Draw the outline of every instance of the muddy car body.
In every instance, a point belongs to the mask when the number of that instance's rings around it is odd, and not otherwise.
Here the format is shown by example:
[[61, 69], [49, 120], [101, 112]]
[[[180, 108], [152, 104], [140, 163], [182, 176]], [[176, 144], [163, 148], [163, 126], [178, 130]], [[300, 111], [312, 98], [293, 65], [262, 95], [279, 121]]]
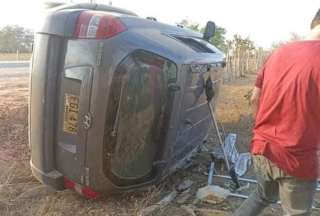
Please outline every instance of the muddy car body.
[[107, 6], [94, 4], [80, 4], [56, 8], [49, 13], [41, 29], [36, 33], [34, 50], [31, 67], [31, 91], [29, 117], [29, 132], [31, 151], [31, 166], [33, 173], [40, 181], [57, 189], [74, 188], [86, 196], [93, 197], [100, 193], [128, 191], [146, 187], [159, 181], [183, 164], [188, 156], [206, 139], [210, 122], [210, 118], [204, 88], [205, 80], [210, 76], [213, 81], [217, 93], [221, 81], [224, 56], [218, 49], [204, 40], [202, 35], [183, 28], [164, 24], [152, 20], [140, 18], [131, 12]]

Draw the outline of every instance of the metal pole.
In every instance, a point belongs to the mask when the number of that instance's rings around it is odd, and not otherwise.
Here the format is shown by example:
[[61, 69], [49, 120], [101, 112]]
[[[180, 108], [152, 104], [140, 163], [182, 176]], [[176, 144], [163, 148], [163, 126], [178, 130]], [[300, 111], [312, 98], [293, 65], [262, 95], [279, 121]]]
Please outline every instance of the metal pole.
[[214, 170], [214, 162], [211, 162], [208, 176], [208, 185], [212, 185], [213, 176]]
[[[238, 177], [238, 180], [252, 183], [257, 183], [257, 181], [253, 179], [250, 179]], [[214, 174], [213, 176], [215, 177], [229, 179], [231, 180], [231, 177], [230, 176], [220, 175]]]
[[230, 193], [229, 196], [230, 196], [238, 198], [247, 199], [248, 197], [249, 196], [245, 195], [234, 193]]
[[212, 121], [211, 120], [212, 126], [212, 127], [216, 128], [217, 135], [219, 140], [219, 142], [221, 146], [224, 156], [228, 171], [230, 171], [230, 167], [231, 169], [229, 162], [228, 157], [225, 151], [223, 142], [221, 136], [217, 123], [211, 103], [208, 100], [208, 103], [211, 115]]

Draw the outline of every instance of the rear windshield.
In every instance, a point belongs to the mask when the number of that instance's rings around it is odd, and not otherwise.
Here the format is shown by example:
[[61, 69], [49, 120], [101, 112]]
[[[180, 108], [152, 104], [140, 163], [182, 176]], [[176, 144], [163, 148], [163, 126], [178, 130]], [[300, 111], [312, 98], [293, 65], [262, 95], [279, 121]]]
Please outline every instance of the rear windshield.
[[174, 36], [172, 36], [183, 43], [195, 51], [201, 53], [215, 53], [216, 48], [214, 46], [207, 42], [201, 39], [188, 37]]

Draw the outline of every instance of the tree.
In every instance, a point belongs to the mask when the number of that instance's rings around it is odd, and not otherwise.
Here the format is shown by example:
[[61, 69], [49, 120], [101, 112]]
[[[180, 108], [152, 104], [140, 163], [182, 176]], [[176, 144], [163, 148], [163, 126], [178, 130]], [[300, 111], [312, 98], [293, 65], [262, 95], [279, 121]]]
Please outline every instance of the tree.
[[293, 42], [302, 40], [305, 38], [297, 33], [292, 32], [290, 35], [290, 38], [286, 41], [277, 41], [273, 42], [270, 49], [272, 50], [270, 51], [272, 51], [289, 42]]
[[178, 23], [178, 24], [191, 30], [196, 32], [200, 32], [201, 31], [200, 26], [200, 25], [191, 21], [187, 19], [183, 19], [182, 21]]
[[276, 41], [272, 43], [270, 48], [271, 50], [272, 51], [276, 49], [285, 44], [285, 42], [281, 41]]
[[260, 67], [261, 63], [261, 59], [263, 59], [265, 54], [261, 49], [255, 47], [254, 42], [248, 37], [242, 37], [241, 35], [235, 34], [232, 40], [228, 40], [226, 43], [227, 51], [226, 50], [227, 62], [227, 72], [230, 79], [235, 78], [241, 77], [245, 77], [247, 73], [251, 73], [257, 70], [257, 67]]
[[289, 41], [293, 41], [291, 42], [295, 41], [299, 41], [304, 39], [305, 38], [297, 33], [293, 32], [292, 32], [290, 36], [290, 37]]
[[227, 48], [227, 44], [225, 36], [226, 34], [226, 29], [222, 27], [217, 26], [216, 29], [215, 35], [210, 39], [210, 43], [211, 43], [223, 51], [226, 52]]
[[[225, 37], [226, 33], [226, 29], [222, 27], [217, 26], [216, 29], [215, 35], [211, 38], [209, 42], [216, 46], [218, 48], [225, 52], [227, 48], [226, 39]], [[187, 19], [183, 19], [182, 21], [178, 23], [178, 24], [183, 26], [189, 29], [194, 31], [203, 33], [205, 29], [204, 27], [200, 27], [200, 25], [191, 21]]]
[[0, 30], [0, 52], [4, 52], [9, 53], [16, 52], [17, 50], [21, 52], [31, 52], [33, 41], [33, 32], [25, 28], [18, 26], [14, 25], [16, 26], [6, 26], [1, 29]]
[[[263, 61], [267, 55], [267, 51], [261, 48], [256, 48], [254, 42], [248, 37], [243, 37], [239, 34], [235, 34], [231, 40], [226, 40], [225, 36], [226, 34], [226, 29], [217, 25], [215, 35], [208, 41], [221, 50], [226, 54], [226, 71], [225, 78], [230, 80], [234, 78], [245, 77], [249, 73], [255, 72], [262, 65]], [[194, 31], [204, 33], [204, 28], [200, 28], [198, 24], [192, 23], [190, 20], [184, 19], [179, 24]]]

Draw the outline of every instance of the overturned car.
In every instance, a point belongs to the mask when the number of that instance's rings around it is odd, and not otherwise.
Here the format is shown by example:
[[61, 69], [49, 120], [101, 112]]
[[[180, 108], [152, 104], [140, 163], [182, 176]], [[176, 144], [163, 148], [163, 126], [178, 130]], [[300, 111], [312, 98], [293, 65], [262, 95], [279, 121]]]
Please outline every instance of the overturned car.
[[31, 91], [29, 113], [29, 141], [31, 149], [31, 166], [34, 176], [40, 181], [57, 189], [72, 188], [88, 197], [95, 197], [102, 193], [108, 193], [135, 190], [154, 184], [176, 170], [200, 144], [206, 140], [211, 119], [204, 90], [206, 80], [210, 77], [213, 83], [216, 98], [222, 77], [222, 69], [224, 65], [224, 55], [207, 41], [214, 33], [214, 24], [209, 22], [203, 35], [180, 27], [163, 24], [151, 19], [144, 19], [129, 11], [98, 4], [78, 4], [58, 7], [52, 10], [45, 19], [42, 28], [36, 33], [34, 50], [31, 66]]

